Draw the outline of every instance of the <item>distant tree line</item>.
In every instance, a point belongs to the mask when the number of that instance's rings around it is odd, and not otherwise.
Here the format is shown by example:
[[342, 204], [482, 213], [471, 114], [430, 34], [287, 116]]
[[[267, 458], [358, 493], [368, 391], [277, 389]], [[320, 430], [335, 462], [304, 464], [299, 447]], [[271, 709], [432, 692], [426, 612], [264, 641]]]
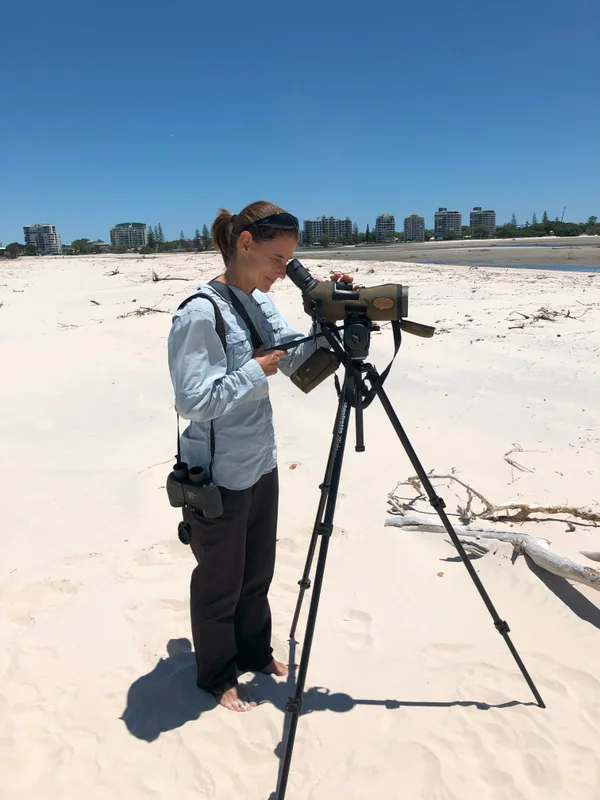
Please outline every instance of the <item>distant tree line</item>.
[[190, 251], [201, 252], [211, 250], [213, 246], [213, 242], [207, 225], [203, 224], [202, 231], [197, 227], [193, 237], [188, 238], [182, 229], [178, 238], [173, 240], [166, 240], [163, 231], [161, 223], [155, 226], [149, 225], [147, 228], [147, 237], [148, 241], [147, 246], [141, 248], [140, 253], [144, 254], [157, 253], [155, 252]]
[[31, 256], [37, 255], [37, 249], [35, 245], [27, 244], [27, 245], [16, 242], [12, 242], [5, 247], [5, 256], [8, 258], [13, 259], [22, 255]]
[[597, 216], [590, 216], [586, 222], [565, 222], [558, 219], [550, 220], [545, 210], [540, 223], [535, 212], [532, 217], [532, 221], [527, 220], [520, 228], [514, 213], [510, 222], [496, 228], [496, 237], [501, 238], [534, 237], [551, 235], [560, 236], [577, 236], [582, 234], [595, 235], [600, 234], [600, 227]]
[[[551, 235], [557, 236], [600, 235], [600, 224], [597, 216], [590, 216], [586, 222], [562, 222], [557, 217], [552, 221], [545, 210], [539, 223], [535, 212], [531, 222], [527, 221], [520, 227], [514, 212], [509, 222], [497, 227], [495, 237], [502, 238], [536, 237]], [[187, 238], [182, 230], [178, 238], [173, 240], [166, 240], [161, 223], [147, 228], [147, 245], [135, 251], [141, 254], [148, 254], [177, 251], [198, 252], [210, 251], [214, 246], [207, 224], [195, 229], [194, 237]], [[365, 232], [360, 232], [356, 223], [352, 226], [352, 236], [330, 239], [327, 234], [320, 236], [318, 242], [302, 241], [305, 246], [316, 244], [323, 248], [327, 248], [331, 245], [352, 245], [375, 243], [377, 237], [368, 224]], [[466, 238], [481, 239], [491, 238], [492, 234], [484, 226], [462, 226], [460, 233], [450, 230], [444, 235], [443, 240], [457, 240]], [[94, 254], [106, 252], [107, 245], [91, 241], [86, 238], [80, 238], [72, 241], [69, 247], [75, 255]], [[5, 247], [6, 258], [16, 258], [20, 256], [34, 256], [38, 254], [35, 245], [12, 242]], [[404, 241], [403, 233], [392, 231], [386, 233], [386, 241]], [[124, 253], [132, 249], [125, 246], [111, 247], [109, 252]], [[433, 232], [425, 229], [425, 242], [435, 237]]]

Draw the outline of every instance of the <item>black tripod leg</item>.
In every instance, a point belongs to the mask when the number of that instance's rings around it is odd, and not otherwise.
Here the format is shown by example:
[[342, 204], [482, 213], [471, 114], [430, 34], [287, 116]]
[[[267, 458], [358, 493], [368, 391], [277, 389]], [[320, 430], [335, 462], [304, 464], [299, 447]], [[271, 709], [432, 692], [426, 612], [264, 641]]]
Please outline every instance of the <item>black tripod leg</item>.
[[330, 489], [327, 498], [324, 518], [318, 532], [321, 537], [321, 541], [306, 629], [304, 644], [302, 650], [295, 693], [289, 700], [285, 709], [291, 716], [276, 796], [277, 800], [284, 800], [288, 779], [298, 720], [302, 707], [302, 701], [321, 591], [332, 529], [348, 427], [350, 412], [350, 404], [342, 398], [332, 445], [333, 460], [331, 472]]
[[311, 587], [310, 575], [320, 529], [329, 491], [336, 449], [336, 433], [338, 429], [344, 396], [340, 395], [333, 431], [333, 437], [323, 482], [320, 487], [321, 494], [312, 534], [302, 577], [299, 582], [300, 590], [290, 631], [290, 639], [294, 639], [305, 592]]
[[501, 619], [465, 551], [444, 510], [445, 504], [442, 498], [437, 495], [412, 446], [397, 416], [389, 399], [383, 389], [379, 384], [379, 377], [377, 371], [370, 365], [365, 365], [365, 369], [370, 380], [396, 433], [402, 444], [429, 498], [431, 504], [438, 514], [491, 616], [496, 628], [503, 637], [514, 659], [541, 709], [546, 707], [534, 683], [509, 636], [510, 629], [507, 622]]

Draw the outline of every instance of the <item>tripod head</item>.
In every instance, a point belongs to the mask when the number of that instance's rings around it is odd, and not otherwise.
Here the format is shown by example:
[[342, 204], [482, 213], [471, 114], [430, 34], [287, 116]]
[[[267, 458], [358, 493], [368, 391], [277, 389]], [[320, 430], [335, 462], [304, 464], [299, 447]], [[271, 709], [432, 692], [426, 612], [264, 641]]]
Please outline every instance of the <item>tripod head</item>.
[[379, 331], [379, 326], [370, 321], [364, 313], [354, 311], [350, 311], [343, 327], [343, 344], [346, 356], [353, 362], [362, 361], [368, 356], [370, 343], [371, 331]]

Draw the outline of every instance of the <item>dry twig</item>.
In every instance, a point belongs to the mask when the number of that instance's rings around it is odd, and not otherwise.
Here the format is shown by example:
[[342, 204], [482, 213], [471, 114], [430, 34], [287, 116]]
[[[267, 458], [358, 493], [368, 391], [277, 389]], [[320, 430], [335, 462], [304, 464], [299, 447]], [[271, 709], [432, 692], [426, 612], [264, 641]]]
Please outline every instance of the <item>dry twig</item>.
[[509, 326], [508, 330], [517, 329], [522, 329], [527, 325], [532, 325], [540, 321], [547, 321], [554, 322], [559, 318], [578, 320], [582, 318], [590, 309], [590, 307], [586, 308], [581, 315], [576, 315], [572, 314], [570, 309], [558, 311], [544, 307], [540, 307], [536, 313], [532, 315], [528, 315], [516, 310], [512, 312], [508, 319], [510, 321], [515, 321], [510, 319], [514, 314], [518, 314], [524, 318], [527, 322], [520, 322], [513, 326]]
[[158, 306], [167, 295], [168, 297], [168, 292], [160, 298], [154, 306], [150, 307], [140, 306], [134, 310], [123, 314], [116, 317], [119, 319], [123, 319], [128, 317], [137, 316], [141, 316], [153, 313], [164, 313], [168, 314], [171, 313], [169, 310], [159, 309]]
[[522, 447], [518, 444], [515, 444], [511, 450], [507, 451], [504, 456], [504, 460], [512, 467], [513, 467], [519, 471], [524, 472], [532, 473], [535, 471], [528, 468], [514, 460], [508, 457], [513, 453], [518, 452], [524, 452]]

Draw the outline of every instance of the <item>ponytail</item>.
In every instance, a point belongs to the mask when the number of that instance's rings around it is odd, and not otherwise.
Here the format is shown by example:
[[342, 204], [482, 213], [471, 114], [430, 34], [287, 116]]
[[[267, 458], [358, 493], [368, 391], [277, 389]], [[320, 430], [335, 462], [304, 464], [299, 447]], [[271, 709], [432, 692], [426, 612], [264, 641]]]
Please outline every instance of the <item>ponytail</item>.
[[[214, 244], [221, 253], [226, 267], [231, 263], [235, 256], [238, 236], [243, 229], [260, 219], [277, 213], [287, 213], [284, 209], [265, 201], [258, 201], [245, 207], [239, 214], [235, 215], [225, 209], [220, 209], [218, 214], [212, 225], [212, 236]], [[292, 233], [267, 226], [265, 227], [256, 227], [252, 232], [253, 238], [257, 241], [266, 241], [282, 235], [288, 235]]]

